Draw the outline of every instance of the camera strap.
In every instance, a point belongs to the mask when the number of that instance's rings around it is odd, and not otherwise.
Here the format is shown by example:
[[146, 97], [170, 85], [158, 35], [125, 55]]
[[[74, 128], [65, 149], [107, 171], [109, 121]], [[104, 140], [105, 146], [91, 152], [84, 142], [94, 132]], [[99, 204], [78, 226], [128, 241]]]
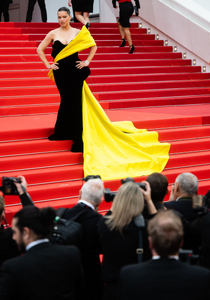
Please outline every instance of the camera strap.
[[143, 260], [143, 251], [144, 253], [143, 245], [142, 234], [141, 230], [144, 228], [145, 228], [145, 222], [144, 218], [141, 213], [139, 216], [138, 214], [138, 216], [134, 218], [134, 222], [135, 224], [139, 229], [139, 235], [138, 248], [136, 250], [137, 257], [138, 261], [138, 263], [141, 263]]
[[[142, 230], [143, 229], [145, 228], [145, 222], [144, 218], [141, 213], [133, 219], [134, 223], [139, 230], [138, 235], [139, 235], [138, 240], [138, 248], [136, 249], [137, 259], [138, 263], [141, 263], [143, 260], [143, 251], [144, 253], [143, 247]], [[129, 247], [124, 235], [122, 232], [122, 236], [128, 250], [131, 252], [131, 249]]]

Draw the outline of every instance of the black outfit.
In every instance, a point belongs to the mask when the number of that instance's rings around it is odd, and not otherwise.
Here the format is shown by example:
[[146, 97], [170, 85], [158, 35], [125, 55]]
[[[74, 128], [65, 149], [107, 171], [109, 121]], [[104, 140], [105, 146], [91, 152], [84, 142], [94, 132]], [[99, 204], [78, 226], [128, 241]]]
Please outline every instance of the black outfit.
[[7, 260], [15, 257], [20, 255], [18, 248], [16, 243], [12, 238], [13, 233], [11, 228], [4, 229], [4, 228], [2, 225], [0, 228], [0, 268], [2, 264], [2, 263]]
[[145, 300], [155, 299], [168, 300], [184, 300], [188, 299], [193, 300], [205, 300], [209, 299], [210, 277], [210, 272], [206, 269], [189, 265], [173, 259], [165, 258], [161, 258], [157, 260], [153, 260], [137, 265], [124, 267], [121, 271], [119, 283], [119, 300], [134, 300], [138, 299]]
[[76, 216], [80, 214], [80, 216], [75, 220], [82, 225], [83, 231], [83, 244], [81, 252], [82, 260], [84, 271], [85, 279], [84, 288], [82, 292], [83, 295], [81, 299], [93, 300], [97, 300], [101, 299], [102, 292], [101, 271], [101, 266], [99, 258], [99, 254], [102, 253], [102, 250], [97, 231], [98, 224], [102, 216], [94, 211], [89, 207], [82, 203], [79, 203], [71, 209], [67, 209], [62, 216], [62, 218], [67, 219], [71, 219]]
[[[124, 227], [122, 233], [115, 230], [110, 230], [106, 224], [106, 218], [104, 217], [99, 224], [98, 230], [103, 250], [103, 254], [102, 275], [102, 279], [105, 285], [104, 294], [104, 299], [111, 300], [117, 298], [117, 286], [119, 274], [120, 269], [124, 266], [138, 262], [136, 251], [138, 247], [139, 243], [139, 228], [135, 224], [133, 220], [128, 225]], [[146, 227], [141, 230], [142, 234], [143, 248], [144, 248], [143, 259], [145, 261], [151, 258], [151, 253], [149, 249], [148, 242], [148, 237], [147, 232]], [[110, 216], [111, 211], [106, 214]]]
[[[164, 210], [165, 208], [163, 204], [158, 202], [153, 202], [154, 206], [155, 206], [156, 210]], [[147, 206], [145, 204], [143, 212], [142, 211], [142, 215], [145, 217], [143, 218], [149, 219], [151, 217], [148, 212]]]
[[79, 12], [93, 12], [93, 8], [94, 0], [73, 0], [72, 2], [74, 10], [74, 11]]
[[210, 269], [210, 212], [208, 212], [208, 213], [199, 217], [199, 218], [195, 220], [191, 223], [190, 228], [194, 234], [199, 235], [197, 236], [201, 237], [201, 264], [202, 266]]
[[194, 216], [192, 208], [192, 198], [190, 197], [181, 197], [176, 201], [172, 201], [164, 202], [164, 206], [168, 209], [173, 209], [177, 211], [182, 214], [185, 219], [189, 221], [192, 221], [194, 218]]
[[39, 7], [40, 7], [42, 20], [43, 22], [47, 22], [47, 13], [45, 4], [45, 0], [29, 0], [28, 3], [28, 9], [27, 11], [26, 22], [31, 22], [32, 18], [32, 16], [35, 4], [36, 4], [36, 1], [38, 1]]
[[[51, 140], [72, 140], [75, 142], [72, 148], [72, 151], [83, 151], [82, 132], [83, 128], [82, 123], [82, 93], [83, 81], [90, 75], [90, 71], [89, 66], [81, 69], [76, 69], [76, 62], [81, 61], [78, 56], [78, 53], [75, 53], [59, 61], [59, 70], [53, 70], [55, 81], [61, 97], [61, 101], [59, 109], [55, 126], [55, 133], [48, 138]], [[56, 40], [53, 45], [52, 53], [52, 57], [55, 58], [60, 51], [64, 49], [67, 45], [63, 45], [60, 41]]]
[[4, 17], [4, 22], [9, 22], [9, 6], [12, 2], [13, 4], [12, 0], [0, 0], [0, 22], [1, 20], [1, 16], [3, 13]]
[[[181, 197], [176, 201], [172, 201], [164, 202], [164, 206], [168, 209], [172, 209], [179, 212], [181, 215], [180, 217], [185, 219], [190, 222], [196, 219], [197, 215], [194, 211], [193, 213], [192, 202], [192, 198], [190, 197]], [[182, 220], [183, 222], [185, 234], [184, 239], [184, 243], [182, 247], [184, 249], [192, 249], [196, 255], [199, 251], [199, 248], [201, 243], [201, 239], [192, 232], [188, 230], [188, 229], [185, 225], [185, 220]]]
[[[19, 251], [16, 243], [12, 238], [13, 233], [11, 228], [8, 228], [4, 229], [3, 224], [0, 228], [0, 269], [2, 264], [2, 263], [7, 260], [15, 257], [20, 255], [20, 253]], [[27, 193], [25, 193], [19, 196], [23, 207], [29, 205], [33, 205], [33, 203], [30, 197]]]
[[[132, 2], [130, 0], [126, 1], [123, 0], [123, 2], [120, 0], [112, 0], [113, 7], [116, 7], [116, 1], [120, 2], [119, 3], [119, 20], [118, 20], [122, 27], [126, 28], [131, 27], [130, 22], [130, 17], [132, 16], [134, 9]], [[139, 0], [135, 0], [135, 3], [138, 10], [140, 7]]]
[[38, 300], [49, 300], [66, 299], [71, 300], [75, 299], [74, 295], [76, 290], [80, 289], [83, 280], [81, 262], [79, 250], [73, 246], [68, 246], [52, 245], [48, 242], [46, 243], [42, 243], [35, 246], [28, 250], [24, 255], [6, 262], [2, 265], [0, 285], [0, 300]]

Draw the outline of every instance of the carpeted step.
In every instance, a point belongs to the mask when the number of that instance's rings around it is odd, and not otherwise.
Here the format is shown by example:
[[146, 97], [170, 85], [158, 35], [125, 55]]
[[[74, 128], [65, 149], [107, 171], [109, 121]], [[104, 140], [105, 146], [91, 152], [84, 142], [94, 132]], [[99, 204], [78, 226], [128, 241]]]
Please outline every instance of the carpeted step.
[[[2, 27], [1, 30], [1, 34], [4, 35], [17, 34], [21, 34], [25, 35], [26, 34], [32, 36], [40, 34], [41, 35], [45, 35], [51, 30], [49, 29], [54, 30], [58, 26], [49, 28], [44, 27], [40, 28], [41, 27], [21, 28], [12, 28]], [[91, 35], [98, 34], [98, 35], [109, 34], [118, 34], [119, 36], [119, 31], [116, 23], [115, 27], [111, 28], [99, 28], [101, 27], [95, 28], [91, 28], [90, 31]], [[131, 28], [131, 34], [137, 34], [141, 35], [143, 34], [147, 34], [147, 28]], [[150, 36], [155, 36], [152, 34], [148, 34]], [[78, 27], [81, 28], [81, 25]]]
[[[0, 169], [2, 173], [14, 171], [20, 171], [24, 170], [29, 169], [44, 168], [52, 166], [57, 166], [75, 164], [81, 163], [82, 154], [80, 153], [73, 153], [70, 151], [60, 151], [62, 152], [58, 152], [39, 154], [34, 154], [19, 156], [17, 161], [17, 156], [5, 157], [1, 158], [0, 163]], [[40, 170], [41, 173], [41, 169]]]
[[193, 166], [197, 165], [201, 165], [210, 164], [210, 151], [202, 151], [197, 153], [193, 152], [194, 153], [177, 154], [171, 155], [169, 160], [166, 166], [167, 170], [169, 168], [179, 168]]
[[172, 88], [168, 89], [164, 89], [154, 90], [130, 91], [122, 91], [124, 92], [119, 91], [98, 93], [98, 97], [99, 101], [106, 100], [117, 100], [121, 101], [121, 99], [127, 99], [128, 97], [131, 99], [141, 98], [154, 97], [164, 97], [179, 96], [192, 95], [207, 94], [205, 95], [210, 94], [210, 89], [208, 88], [178, 88], [180, 89], [173, 88], [175, 89]]
[[99, 93], [110, 91], [119, 91], [117, 90], [124, 91], [140, 90], [159, 89], [164, 89], [162, 88], [168, 89], [175, 88], [196, 87], [209, 87], [210, 89], [210, 79], [202, 80], [198, 79], [198, 80], [194, 79], [196, 80], [180, 80], [166, 81], [138, 82], [124, 82], [116, 84], [114, 83], [90, 84], [89, 86], [92, 92], [95, 93]]
[[[0, 24], [0, 28], [47, 28], [50, 30], [52, 30], [59, 27], [59, 26], [58, 22], [46, 22], [48, 23], [38, 22], [1, 22]], [[116, 28], [117, 24], [118, 23], [92, 23], [91, 21], [91, 28]], [[73, 27], [77, 28], [81, 28], [82, 26], [82, 24], [78, 22], [72, 22], [69, 24]], [[138, 28], [139, 23], [131, 23], [131, 28]]]
[[[27, 178], [27, 182], [29, 186], [31, 185], [35, 185], [60, 182], [69, 181], [73, 180], [73, 181], [82, 179], [84, 175], [82, 162], [79, 164], [71, 164], [66, 166], [50, 167], [40, 169], [24, 170], [21, 171], [21, 175], [26, 177]], [[20, 174], [20, 172], [6, 172], [2, 174], [1, 173], [0, 182], [1, 182], [3, 176], [6, 177], [18, 177]]]
[[[135, 74], [136, 75], [130, 74], [125, 74], [117, 76], [111, 75], [106, 75], [94, 76], [92, 75], [87, 78], [86, 81], [89, 85], [103, 83], [103, 84], [126, 83], [130, 82], [133, 83], [149, 81], [155, 81], [184, 80], [201, 80], [210, 79], [210, 73], [179, 73], [177, 74]], [[0, 87], [9, 87], [34, 86], [38, 86], [42, 84], [45, 85], [54, 84], [49, 77], [45, 76], [46, 77], [32, 78], [23, 78], [19, 79], [15, 78], [9, 79], [0, 79]]]
[[[138, 74], [159, 74], [164, 73], [168, 74], [186, 72], [184, 73], [189, 72], [196, 73], [201, 71], [201, 67], [199, 66], [152, 66], [148, 67], [136, 67], [128, 68], [130, 67], [124, 68], [125, 67], [111, 68], [102, 68], [104, 69], [96, 68], [91, 68], [91, 75], [95, 76], [102, 75], [114, 75], [133, 74], [137, 73]], [[14, 76], [17, 78], [34, 77], [32, 78], [43, 77], [47, 77], [47, 73], [50, 72], [43, 66], [43, 68], [39, 70], [9, 70], [1, 71], [0, 69], [0, 78], [14, 78]]]
[[205, 95], [200, 95], [172, 96], [168, 96], [148, 98], [147, 97], [138, 99], [131, 99], [133, 100], [128, 99], [124, 100], [100, 101], [100, 104], [107, 109], [119, 109], [136, 108], [147, 107], [162, 106], [185, 105], [201, 103], [200, 104], [210, 103], [210, 94], [208, 95], [203, 94]]
[[[133, 53], [133, 58], [136, 59], [169, 59], [174, 58], [172, 59], [178, 58], [182, 58], [182, 54], [180, 53], [168, 52], [170, 53], [164, 52], [166, 53]], [[0, 56], [1, 59], [5, 62], [32, 62], [39, 61], [40, 63], [40, 57], [36, 54], [32, 54], [30, 55], [27, 54], [23, 55], [6, 55]], [[96, 57], [93, 59], [100, 60], [113, 60], [117, 59], [118, 60], [124, 60], [128, 58], [128, 54], [126, 53], [96, 53], [94, 57]], [[78, 53], [81, 60], [85, 60], [87, 57], [87, 52]], [[51, 62], [52, 58], [50, 54], [46, 54], [46, 58]]]
[[159, 129], [158, 131], [159, 137], [159, 141], [166, 141], [181, 140], [188, 139], [199, 138], [210, 137], [210, 126], [206, 125], [204, 126], [197, 126], [174, 128], [175, 129], [169, 128], [171, 129]]
[[[167, 76], [163, 77], [153, 76], [156, 80], [154, 82], [152, 76], [147, 75], [145, 80], [143, 80], [143, 76], [130, 76], [132, 77], [126, 80], [127, 75], [122, 78], [117, 78], [115, 82], [113, 75], [112, 79], [114, 80], [110, 80], [111, 78], [105, 78], [101, 83], [92, 81], [98, 79], [95, 75], [95, 78], [91, 76], [87, 82], [92, 92], [114, 91], [121, 90], [136, 90], [141, 89], [139, 90], [154, 88], [152, 89], [167, 88], [190, 87], [205, 87], [210, 86], [210, 78], [205, 78], [205, 76], [199, 76], [196, 74], [198, 78], [199, 77], [204, 77], [198, 79], [188, 78], [185, 79], [182, 75], [178, 76], [183, 80], [178, 80], [178, 78], [175, 78], [175, 74], [172, 78], [174, 80], [170, 80], [170, 76], [167, 81]], [[48, 77], [37, 79], [30, 78], [32, 79], [26, 79], [0, 80], [0, 88], [7, 88], [16, 87], [20, 88], [23, 87], [44, 86], [55, 85], [53, 81]]]
[[[37, 48], [35, 47], [31, 47], [23, 48], [19, 47], [15, 48], [10, 48], [6, 47], [8, 48], [0, 48], [0, 55], [15, 55], [19, 54], [20, 55], [31, 54], [35, 54]], [[147, 51], [150, 52], [167, 52], [171, 53], [173, 49], [172, 47], [158, 46], [136, 46], [135, 49], [136, 52], [139, 53]], [[105, 53], [103, 52], [110, 53], [126, 53], [130, 56], [127, 57], [131, 57], [132, 56], [128, 54], [129, 50], [129, 48], [127, 47], [121, 48], [118, 46], [114, 46], [110, 47], [106, 46], [107, 47], [101, 46], [97, 48], [97, 53]], [[49, 48], [48, 47], [45, 51], [46, 54], [51, 54], [51, 49]]]
[[61, 141], [50, 141], [47, 139], [42, 139], [40, 140], [31, 140], [27, 141], [11, 142], [7, 143], [9, 142], [0, 143], [0, 157], [12, 156], [17, 155], [21, 155], [41, 153], [61, 151], [66, 151], [70, 149], [72, 145], [72, 141], [67, 140]]
[[[55, 152], [52, 153], [28, 155], [19, 156], [18, 159], [14, 156], [1, 158], [0, 163], [0, 168], [2, 172], [9, 172], [17, 170], [24, 170], [29, 169], [40, 168], [50, 166], [57, 166], [70, 164], [74, 163], [72, 161], [72, 154], [69, 150], [65, 152], [59, 152], [59, 154]], [[202, 151], [197, 153], [194, 152], [178, 154], [171, 154], [170, 159], [167, 164], [166, 168], [172, 168], [177, 167], [175, 168], [186, 166], [190, 166], [195, 165], [195, 160], [197, 165], [205, 164], [210, 162], [210, 151]]]
[[[191, 60], [173, 59], [168, 59], [162, 60], [156, 59], [153, 59], [149, 60], [117, 60], [113, 61], [111, 60], [101, 61], [93, 60], [90, 65], [94, 68], [112, 67], [113, 68], [118, 66], [121, 67], [127, 67], [148, 66], [146, 67], [153, 66], [191, 66]], [[20, 70], [33, 69], [43, 69], [44, 67], [43, 63], [41, 61], [39, 62], [30, 62], [26, 64], [25, 62], [9, 63], [10, 62], [5, 63], [1, 63], [0, 66], [1, 70], [16, 70], [22, 69]]]
[[[201, 126], [203, 127], [187, 128], [183, 128], [163, 130], [158, 130], [159, 136], [159, 140], [163, 142], [170, 142], [171, 146], [170, 153], [179, 153], [196, 151], [200, 151], [210, 149], [210, 126]], [[59, 151], [66, 151], [70, 149], [73, 141], [50, 141], [47, 139], [36, 140], [32, 140], [12, 142], [0, 142], [0, 156], [3, 157], [18, 155], [34, 154], [39, 153], [39, 154], [48, 152], [47, 153]], [[181, 130], [181, 135], [179, 134]], [[199, 138], [200, 139], [194, 139]]]
[[171, 141], [170, 143], [171, 145], [170, 150], [170, 154], [183, 153], [189, 152], [187, 153], [198, 151], [205, 151], [209, 150], [210, 152], [210, 138], [201, 138], [199, 139], [195, 139], [176, 141]]

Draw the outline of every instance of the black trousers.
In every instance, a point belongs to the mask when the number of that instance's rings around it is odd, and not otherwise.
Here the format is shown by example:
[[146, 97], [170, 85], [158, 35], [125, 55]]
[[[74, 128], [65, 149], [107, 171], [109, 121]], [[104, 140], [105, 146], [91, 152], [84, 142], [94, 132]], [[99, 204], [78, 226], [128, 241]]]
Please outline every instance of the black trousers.
[[4, 22], [9, 22], [9, 3], [5, 3], [4, 1], [0, 0], [0, 22], [1, 20], [1, 16], [3, 12], [4, 18]]
[[38, 1], [39, 6], [41, 11], [42, 21], [45, 22], [47, 21], [47, 13], [45, 4], [45, 0], [30, 0], [28, 2], [28, 7], [26, 19], [26, 22], [31, 22], [32, 18], [32, 16], [34, 8], [36, 1]]

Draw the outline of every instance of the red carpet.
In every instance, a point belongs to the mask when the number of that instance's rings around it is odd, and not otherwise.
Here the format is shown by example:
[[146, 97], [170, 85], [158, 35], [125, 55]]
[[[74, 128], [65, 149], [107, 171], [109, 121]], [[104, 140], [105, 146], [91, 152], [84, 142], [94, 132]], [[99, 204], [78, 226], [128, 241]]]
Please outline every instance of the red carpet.
[[[155, 35], [146, 34], [146, 29], [138, 29], [136, 24], [132, 24], [131, 32], [136, 51], [133, 55], [128, 55], [129, 47], [119, 48], [120, 38], [116, 24], [107, 24], [93, 23], [90, 30], [98, 46], [98, 50], [91, 64], [91, 76], [86, 80], [92, 91], [112, 121], [131, 120], [139, 128], [158, 131], [160, 141], [170, 142], [171, 146], [168, 164], [163, 172], [168, 178], [171, 186], [179, 172], [193, 172], [199, 179], [199, 193], [204, 194], [208, 191], [210, 184], [209, 168], [210, 162], [210, 73], [201, 73], [201, 66], [192, 66], [190, 60], [182, 59], [182, 53], [172, 53], [172, 47], [163, 45], [163, 41], [155, 41]], [[51, 142], [46, 139], [53, 131], [59, 104], [59, 94], [54, 84], [47, 76], [47, 71], [36, 54], [36, 48], [47, 32], [58, 26], [57, 24], [29, 23], [0, 23], [0, 122], [0, 166], [1, 176], [10, 176], [25, 175], [28, 182], [28, 190], [34, 201], [40, 207], [51, 205], [56, 208], [60, 206], [71, 207], [76, 203], [83, 176], [83, 158], [81, 153], [70, 153], [71, 141]], [[9, 223], [13, 214], [21, 207], [17, 196], [6, 196], [7, 214]], [[120, 180], [105, 182], [105, 186], [115, 190], [120, 186]], [[100, 207], [101, 211], [110, 208], [104, 201]], [[87, 51], [80, 53], [80, 58], [84, 60], [87, 56]], [[49, 47], [46, 51], [48, 60], [51, 60]], [[74, 24], [75, 27], [81, 27], [81, 24]], [[145, 178], [136, 178], [140, 181]]]

